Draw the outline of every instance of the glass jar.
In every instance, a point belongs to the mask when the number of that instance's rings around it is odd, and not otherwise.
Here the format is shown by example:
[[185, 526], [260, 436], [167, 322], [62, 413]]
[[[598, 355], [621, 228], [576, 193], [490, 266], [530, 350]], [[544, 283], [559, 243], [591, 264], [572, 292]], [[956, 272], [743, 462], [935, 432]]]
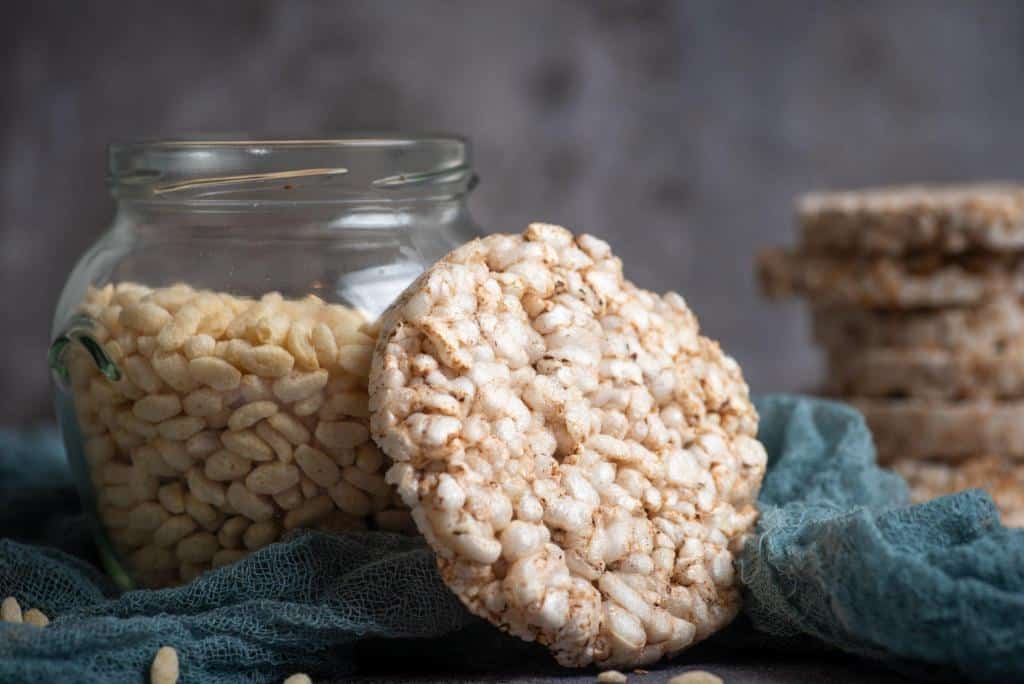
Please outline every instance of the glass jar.
[[56, 407], [67, 451], [86, 510], [94, 512], [98, 542], [110, 572], [123, 586], [166, 586], [188, 581], [205, 570], [232, 562], [297, 528], [409, 530], [409, 517], [383, 479], [385, 460], [369, 438], [366, 379], [375, 333], [373, 321], [425, 267], [477, 233], [465, 201], [475, 182], [466, 141], [450, 137], [362, 137], [336, 140], [169, 141], [111, 146], [108, 179], [118, 206], [112, 226], [80, 259], [63, 290], [54, 319], [50, 360], [56, 387]]

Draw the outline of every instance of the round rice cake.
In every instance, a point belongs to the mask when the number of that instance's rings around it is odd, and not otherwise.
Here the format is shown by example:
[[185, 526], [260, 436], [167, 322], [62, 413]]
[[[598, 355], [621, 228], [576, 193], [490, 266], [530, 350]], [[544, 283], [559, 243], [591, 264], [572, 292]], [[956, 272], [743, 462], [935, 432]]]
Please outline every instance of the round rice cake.
[[995, 296], [973, 307], [895, 311], [848, 307], [842, 308], [815, 307], [812, 312], [813, 339], [828, 350], [843, 354], [867, 347], [903, 349], [942, 349], [961, 352], [998, 353], [1024, 336], [1024, 306], [1017, 295]]
[[1024, 463], [1013, 459], [995, 455], [972, 456], [961, 463], [911, 459], [894, 462], [891, 467], [907, 481], [913, 502], [923, 502], [942, 496], [970, 489], [984, 489], [990, 494], [999, 511], [1003, 524], [1009, 527], [1024, 527]]
[[854, 258], [774, 248], [762, 252], [759, 258], [758, 273], [762, 289], [767, 296], [778, 299], [796, 295], [805, 296], [818, 306], [900, 309], [974, 305], [994, 296], [1006, 294], [1024, 295], [1024, 253], [945, 256], [934, 254], [918, 254], [897, 258], [886, 256]]
[[937, 349], [898, 349], [870, 348], [859, 351], [839, 351], [828, 354], [829, 369], [828, 390], [831, 394], [873, 397], [912, 397], [920, 399], [960, 400], [985, 398], [1012, 399], [1024, 397], [1024, 344], [1019, 341], [998, 353], [960, 353]]
[[924, 185], [866, 189], [853, 191], [808, 193], [798, 200], [797, 211], [804, 248], [809, 251], [835, 251], [898, 255], [918, 251], [953, 253], [978, 250], [989, 251], [1012, 251], [1024, 248], [1024, 186], [1006, 183], [985, 183], [972, 185]]
[[563, 666], [635, 666], [679, 651], [729, 623], [739, 610], [740, 596], [733, 560], [758, 516], [754, 503], [766, 465], [765, 449], [755, 440], [757, 417], [738, 365], [699, 333], [696, 318], [677, 294], [660, 297], [624, 281], [621, 263], [601, 240], [546, 224], [531, 224], [522, 236], [494, 235], [462, 246], [422, 275], [384, 315], [370, 379], [373, 437], [394, 462], [387, 476], [411, 510], [418, 528], [437, 553], [441, 576], [468, 608], [514, 636], [546, 645]]
[[886, 463], [913, 458], [927, 458], [950, 461], [962, 460], [978, 453], [997, 453], [1024, 461], [1024, 401], [992, 401], [950, 402], [919, 399], [875, 399], [858, 397], [844, 399], [863, 413], [874, 438], [880, 462]]

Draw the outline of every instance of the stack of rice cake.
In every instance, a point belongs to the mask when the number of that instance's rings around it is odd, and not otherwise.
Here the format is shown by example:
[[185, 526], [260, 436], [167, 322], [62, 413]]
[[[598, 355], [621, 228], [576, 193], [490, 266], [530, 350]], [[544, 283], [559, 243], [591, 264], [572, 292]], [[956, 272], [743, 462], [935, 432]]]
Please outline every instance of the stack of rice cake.
[[988, 184], [967, 186], [917, 186], [805, 195], [797, 205], [802, 240], [796, 250], [774, 249], [762, 254], [759, 266], [762, 286], [768, 297], [803, 296], [811, 302], [814, 340], [826, 350], [829, 374], [825, 392], [852, 404], [863, 412], [875, 436], [880, 459], [906, 476], [916, 499], [926, 499], [967, 488], [988, 488], [1008, 524], [1024, 525], [1024, 186]]

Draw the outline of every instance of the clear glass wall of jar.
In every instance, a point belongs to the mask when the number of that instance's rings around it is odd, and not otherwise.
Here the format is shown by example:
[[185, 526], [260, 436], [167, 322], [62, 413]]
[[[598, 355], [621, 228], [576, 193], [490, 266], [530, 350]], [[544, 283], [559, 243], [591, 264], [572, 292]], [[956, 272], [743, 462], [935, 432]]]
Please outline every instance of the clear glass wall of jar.
[[98, 542], [109, 570], [122, 585], [163, 586], [186, 582], [205, 570], [235, 561], [297, 528], [409, 530], [409, 518], [382, 478], [387, 463], [368, 437], [366, 377], [375, 332], [373, 320], [427, 265], [478, 233], [465, 202], [475, 182], [466, 141], [451, 137], [360, 137], [337, 140], [168, 141], [111, 146], [108, 179], [118, 207], [112, 225], [79, 261], [69, 277], [55, 313], [50, 360], [54, 373], [58, 417], [85, 508], [94, 512]]

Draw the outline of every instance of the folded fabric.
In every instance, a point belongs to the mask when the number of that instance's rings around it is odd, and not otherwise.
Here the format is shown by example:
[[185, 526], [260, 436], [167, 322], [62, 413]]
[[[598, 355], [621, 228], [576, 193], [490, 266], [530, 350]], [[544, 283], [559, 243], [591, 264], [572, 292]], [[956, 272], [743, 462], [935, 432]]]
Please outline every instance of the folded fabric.
[[[424, 639], [443, 637], [448, 651], [455, 641], [467, 664], [487, 658], [488, 649], [545, 657], [538, 646], [519, 643], [470, 616], [437, 576], [432, 554], [420, 539], [380, 533], [323, 534], [303, 531], [180, 588], [119, 593], [95, 565], [86, 518], [78, 511], [60, 447], [52, 432], [0, 434], [0, 494], [9, 504], [0, 516], [0, 595], [15, 595], [23, 605], [41, 608], [53, 620], [47, 628], [0, 624], [0, 681], [96, 682], [139, 679], [161, 645], [173, 645], [179, 652], [182, 682], [275, 682], [298, 670], [337, 678], [357, 668], [353, 645], [365, 638]], [[907, 506], [907, 489], [898, 477], [876, 467], [869, 433], [859, 415], [843, 405], [798, 397], [776, 396], [758, 400], [770, 465], [761, 497], [762, 519], [741, 560], [741, 576], [748, 585], [747, 612], [757, 628], [792, 646], [794, 636], [811, 635], [822, 643], [905, 667], [929, 667], [982, 681], [1024, 680], [1024, 532], [1003, 529], [987, 496], [973, 491], [920, 506]]]
[[992, 500], [982, 491], [966, 492], [910, 507], [905, 484], [897, 475], [877, 467], [869, 431], [859, 413], [838, 403], [775, 395], [757, 401], [762, 423], [759, 435], [769, 455], [769, 467], [759, 498], [761, 513], [757, 538], [747, 545], [740, 562], [742, 580], [748, 586], [745, 610], [758, 629], [784, 638], [807, 634], [845, 651], [881, 660], [900, 668], [979, 681], [1024, 682], [1024, 531], [1003, 528]]

